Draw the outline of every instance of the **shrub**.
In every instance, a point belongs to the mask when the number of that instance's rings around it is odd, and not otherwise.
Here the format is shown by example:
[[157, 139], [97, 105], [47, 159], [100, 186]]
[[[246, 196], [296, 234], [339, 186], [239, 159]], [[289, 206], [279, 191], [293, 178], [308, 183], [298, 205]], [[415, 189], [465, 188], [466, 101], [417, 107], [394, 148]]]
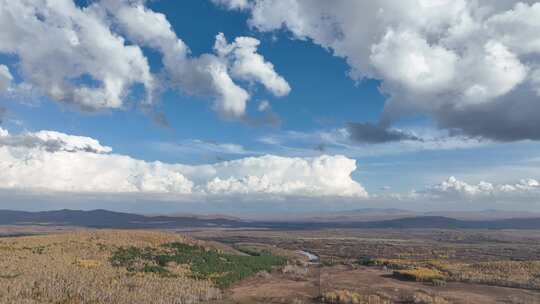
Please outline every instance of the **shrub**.
[[444, 298], [439, 296], [434, 295], [430, 295], [426, 293], [422, 292], [415, 292], [412, 297], [411, 302], [415, 304], [447, 304], [451, 303], [449, 302]]
[[394, 259], [374, 258], [362, 258], [358, 260], [358, 263], [365, 266], [384, 266], [393, 269], [407, 269], [414, 268], [415, 265], [416, 267], [416, 262], [411, 261], [402, 259]]
[[467, 264], [463, 264], [447, 265], [445, 270], [449, 272], [451, 280], [509, 287], [533, 289], [540, 289], [540, 261], [492, 261], [488, 262], [482, 262]]
[[400, 279], [413, 281], [426, 282], [430, 282], [434, 280], [445, 280], [445, 275], [438, 270], [429, 268], [420, 267], [418, 268], [411, 269], [395, 270], [393, 273], [394, 276]]
[[446, 281], [438, 279], [434, 279], [432, 280], [433, 286], [438, 287], [446, 287], [447, 283]]
[[325, 292], [321, 297], [321, 302], [327, 304], [391, 304], [390, 300], [384, 298], [378, 295], [362, 295], [358, 293], [346, 290], [336, 290], [338, 291]]
[[269, 255], [249, 256], [242, 256], [222, 253], [215, 250], [208, 250], [204, 247], [176, 242], [165, 244], [160, 248], [147, 248], [141, 249], [133, 247], [119, 249], [111, 256], [111, 264], [118, 267], [126, 267], [127, 270], [133, 272], [153, 272], [165, 276], [169, 276], [173, 274], [164, 267], [171, 263], [179, 265], [189, 265], [190, 273], [191, 277], [198, 280], [210, 280], [215, 283], [218, 287], [227, 287], [233, 283], [258, 272], [265, 271], [270, 272], [274, 266], [283, 265], [287, 260], [282, 257]]
[[282, 269], [282, 273], [287, 275], [293, 279], [298, 281], [302, 280], [306, 280], [306, 276], [308, 275], [308, 268], [295, 265], [289, 265], [291, 264], [284, 266]]
[[378, 260], [370, 257], [360, 257], [357, 262], [359, 265], [368, 266], [378, 266]]

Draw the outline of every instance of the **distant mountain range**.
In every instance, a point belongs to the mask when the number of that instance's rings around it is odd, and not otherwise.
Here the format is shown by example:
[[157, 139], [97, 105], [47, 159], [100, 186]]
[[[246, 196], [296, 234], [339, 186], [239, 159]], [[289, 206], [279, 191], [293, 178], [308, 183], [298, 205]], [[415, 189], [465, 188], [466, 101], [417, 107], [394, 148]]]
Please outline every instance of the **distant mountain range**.
[[[357, 209], [342, 211], [319, 213], [321, 214], [309, 214], [295, 218], [299, 221], [332, 222], [342, 222], [377, 221], [397, 219], [409, 217], [446, 217], [461, 220], [490, 220], [505, 219], [528, 218], [540, 218], [540, 213], [516, 211], [493, 210], [493, 209], [477, 211], [443, 211], [421, 212], [393, 208], [388, 209], [366, 208], [362, 209]], [[288, 221], [286, 218], [284, 221]]]
[[[375, 221], [388, 220], [409, 217], [419, 216], [423, 214], [414, 211], [391, 208], [386, 209], [370, 208], [364, 208], [362, 209], [357, 209], [341, 211], [318, 213], [309, 213], [295, 217], [295, 221], [304, 221], [325, 222], [362, 221]], [[285, 217], [280, 220], [291, 221]]]
[[222, 218], [203, 218], [192, 216], [147, 216], [127, 213], [115, 212], [100, 209], [88, 211], [74, 210], [63, 209], [63, 210], [35, 212], [16, 211], [8, 210], [0, 210], [0, 225], [35, 225], [76, 226], [96, 228], [168, 228], [199, 227], [220, 226], [225, 227], [238, 225], [239, 221]]
[[[313, 220], [307, 221], [303, 220], [291, 221], [250, 221], [231, 218], [191, 216], [150, 216], [101, 210], [84, 211], [63, 209], [55, 211], [32, 212], [5, 210], [0, 210], [0, 225], [30, 225], [53, 226], [70, 226], [96, 228], [107, 228], [144, 229], [159, 228], [163, 229], [215, 227], [230, 228], [256, 228], [279, 229], [312, 229], [335, 228], [356, 228], [373, 229], [396, 228], [406, 229], [410, 228], [453, 229], [540, 229], [540, 217], [526, 217], [518, 218], [471, 220], [454, 218], [434, 215], [408, 216], [398, 218], [368, 221], [364, 220], [355, 221], [350, 218], [339, 221], [335, 220]], [[404, 215], [402, 211], [392, 210], [395, 214]]]

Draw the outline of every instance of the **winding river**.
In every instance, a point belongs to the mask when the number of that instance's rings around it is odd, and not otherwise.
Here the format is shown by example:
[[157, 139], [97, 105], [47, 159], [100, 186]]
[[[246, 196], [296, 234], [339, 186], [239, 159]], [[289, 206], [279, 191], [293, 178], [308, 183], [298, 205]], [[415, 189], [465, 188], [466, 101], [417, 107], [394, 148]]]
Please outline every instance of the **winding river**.
[[309, 259], [309, 262], [316, 263], [319, 261], [319, 257], [318, 256], [314, 254], [303, 250], [300, 250], [297, 252], [305, 256]]

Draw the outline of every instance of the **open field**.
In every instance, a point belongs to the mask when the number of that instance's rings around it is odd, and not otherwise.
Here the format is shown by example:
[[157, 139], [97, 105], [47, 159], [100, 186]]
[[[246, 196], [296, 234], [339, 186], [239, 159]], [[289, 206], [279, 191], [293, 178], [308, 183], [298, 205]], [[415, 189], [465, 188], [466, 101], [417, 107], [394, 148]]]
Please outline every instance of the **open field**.
[[222, 292], [219, 288], [262, 270], [270, 271], [274, 265], [282, 264], [285, 259], [275, 256], [255, 257], [236, 254], [236, 250], [224, 251], [228, 247], [222, 246], [218, 249], [211, 244], [186, 238], [176, 234], [142, 231], [85, 231], [79, 232], [34, 236], [0, 238], [0, 303], [137, 303], [199, 303], [222, 299]]
[[[60, 304], [99, 303], [217, 303], [232, 304], [273, 303], [392, 304], [466, 303], [477, 304], [499, 303], [516, 304], [540, 304], [540, 234], [536, 231], [432, 230], [312, 230], [290, 231], [207, 228], [181, 231], [99, 230], [56, 228], [0, 227], [0, 233], [12, 236], [0, 238], [0, 303], [56, 303]], [[310, 252], [320, 257], [320, 262], [310, 262], [299, 250]], [[41, 235], [15, 236], [20, 233]]]
[[428, 229], [335, 229], [291, 231], [269, 230], [238, 230], [216, 229], [198, 229], [184, 232], [196, 238], [219, 241], [230, 244], [246, 242], [268, 244], [282, 248], [296, 250], [305, 250], [318, 254], [323, 260], [354, 261], [364, 257], [395, 259], [423, 260], [438, 259], [460, 262], [478, 262], [508, 260], [540, 260], [540, 230], [450, 230]]
[[305, 293], [309, 294], [339, 291], [356, 292], [359, 303], [371, 295], [374, 302], [378, 295], [382, 304], [386, 298], [392, 303], [415, 303], [413, 297], [433, 297], [417, 303], [540, 303], [540, 231], [484, 230], [402, 230], [388, 229], [374, 230], [348, 229], [294, 231], [252, 230], [248, 231], [234, 230], [203, 230], [193, 231], [188, 234], [201, 239], [217, 240], [231, 245], [247, 243], [257, 243], [284, 249], [309, 251], [320, 256], [323, 267], [319, 269], [321, 273], [298, 283], [289, 282], [284, 284], [278, 277], [271, 284], [255, 279], [250, 284], [245, 283], [233, 290], [237, 298], [257, 294], [257, 285], [269, 297], [274, 284], [278, 295], [279, 286], [285, 284], [289, 290], [300, 297]]
[[540, 303], [540, 293], [534, 291], [465, 283], [449, 282], [444, 288], [418, 282], [397, 280], [392, 276], [392, 272], [378, 268], [360, 266], [355, 268], [343, 264], [319, 269], [311, 269], [310, 273], [301, 280], [291, 278], [284, 274], [273, 274], [266, 278], [253, 277], [234, 286], [229, 292], [235, 303], [295, 303], [292, 299], [296, 299], [296, 303], [317, 303], [311, 300], [319, 293], [319, 271], [320, 269], [320, 290], [322, 294], [328, 294], [333, 292], [348, 291], [360, 296], [358, 302], [339, 302], [343, 303], [367, 303], [371, 304], [396, 303], [460, 303], [464, 304], [519, 303], [535, 304]]

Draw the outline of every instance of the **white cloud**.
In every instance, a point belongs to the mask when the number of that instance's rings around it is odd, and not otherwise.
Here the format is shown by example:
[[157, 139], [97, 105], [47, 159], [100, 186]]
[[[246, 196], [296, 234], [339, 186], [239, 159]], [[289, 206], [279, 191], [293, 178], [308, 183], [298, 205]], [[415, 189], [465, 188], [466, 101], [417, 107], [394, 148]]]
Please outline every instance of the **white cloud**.
[[426, 40], [417, 33], [408, 31], [401, 32], [397, 33], [393, 30], [389, 30], [378, 44], [372, 46], [370, 58], [372, 64], [382, 75], [386, 79], [404, 85], [409, 89], [418, 91], [423, 93], [426, 92], [443, 90], [450, 86], [454, 80], [456, 72], [456, 65], [458, 58], [455, 53], [441, 46], [430, 46]]
[[98, 154], [87, 152], [72, 153], [63, 151], [51, 153], [44, 150], [34, 149], [10, 148], [5, 146], [0, 148], [0, 157], [2, 161], [2, 172], [0, 176], [0, 184], [2, 188], [33, 190], [44, 190], [66, 192], [143, 192], [147, 191], [189, 193], [191, 192], [191, 183], [183, 175], [163, 167], [161, 163], [147, 163], [135, 160], [125, 156], [117, 155]]
[[[363, 187], [351, 178], [351, 173], [356, 170], [356, 161], [342, 156], [323, 156], [311, 158], [293, 158], [268, 155], [259, 157], [251, 157], [208, 165], [189, 165], [142, 161], [123, 155], [111, 154], [111, 149], [102, 145], [94, 139], [47, 131], [17, 135], [10, 135], [7, 131], [0, 129], [0, 188], [8, 189], [43, 190], [66, 192], [123, 193], [169, 193], [192, 197], [250, 195], [254, 197], [258, 196], [339, 197], [366, 197], [367, 194]], [[50, 149], [53, 140], [56, 145]]]
[[207, 190], [211, 193], [221, 194], [236, 193], [244, 194], [259, 193], [264, 193], [309, 196], [355, 196], [364, 197], [368, 194], [360, 185], [351, 178], [350, 174], [356, 170], [356, 162], [343, 156], [329, 156], [325, 155], [314, 158], [291, 158], [266, 155], [262, 157], [244, 159], [216, 164], [214, 168], [217, 172], [216, 176], [207, 183]]
[[465, 96], [464, 103], [478, 103], [488, 101], [493, 101], [495, 97], [503, 96], [509, 92], [525, 79], [527, 72], [527, 68], [521, 63], [516, 55], [509, 51], [506, 46], [496, 41], [490, 40], [483, 47], [479, 54], [472, 51], [470, 57], [464, 59], [464, 64], [469, 67], [470, 79], [464, 85]]
[[540, 193], [540, 184], [537, 180], [529, 178], [520, 180], [519, 182], [512, 184], [495, 184], [483, 181], [481, 181], [477, 184], [470, 184], [453, 177], [451, 177], [441, 183], [427, 188], [422, 194], [433, 195], [440, 198], [450, 198], [463, 197], [468, 198], [492, 196], [493, 197], [503, 197], [532, 194], [537, 197]]
[[491, 193], [494, 189], [494, 186], [490, 183], [485, 182], [481, 182], [476, 185], [471, 185], [459, 180], [452, 176], [445, 181], [441, 183], [428, 188], [428, 193], [439, 195], [444, 194], [472, 195]]
[[418, 210], [423, 212], [436, 210], [443, 211], [466, 211], [473, 210], [477, 211], [489, 209], [506, 210], [522, 210], [527, 212], [539, 210], [540, 184], [537, 179], [530, 178], [522, 179], [516, 182], [506, 183], [497, 183], [482, 181], [476, 183], [466, 182], [454, 177], [450, 177], [439, 183], [426, 187], [422, 190], [412, 190], [408, 192], [390, 192], [385, 189], [377, 194], [370, 194], [370, 201], [363, 204], [371, 204], [380, 208], [380, 206], [410, 210]]
[[212, 54], [203, 54], [198, 57], [190, 57], [188, 48], [183, 41], [176, 36], [171, 25], [163, 14], [151, 11], [142, 4], [127, 5], [123, 2], [106, 0], [101, 2], [106, 11], [113, 15], [121, 30], [126, 36], [142, 45], [157, 49], [161, 52], [164, 66], [172, 86], [191, 94], [210, 96], [214, 98], [214, 109], [226, 118], [237, 118], [244, 115], [247, 101], [252, 97], [246, 90], [235, 83], [233, 79], [253, 81], [262, 83], [265, 87], [277, 96], [289, 94], [290, 88], [285, 80], [274, 71], [272, 64], [268, 62], [257, 52], [258, 40], [250, 37], [237, 37], [234, 43], [227, 45], [224, 35], [220, 33], [216, 37], [215, 49], [219, 56]]
[[[356, 171], [356, 161], [345, 156], [335, 155], [325, 155], [309, 157], [285, 157], [273, 155], [246, 157], [230, 161], [198, 165], [173, 164], [146, 161], [115, 153], [95, 139], [49, 131], [30, 132], [19, 134], [12, 134], [0, 127], [0, 190], [9, 197], [19, 197], [18, 193], [35, 194], [39, 202], [39, 196], [71, 198], [79, 196], [101, 198], [111, 202], [119, 202], [136, 197], [144, 201], [201, 203], [222, 202], [232, 202], [229, 211], [240, 212], [244, 202], [269, 202], [269, 209], [275, 201], [285, 205], [296, 203], [295, 208], [323, 208], [325, 203], [354, 208], [367, 205], [418, 209], [507, 208], [518, 205], [524, 208], [537, 202], [540, 195], [540, 182], [535, 178], [523, 179], [513, 183], [503, 182], [495, 183], [482, 181], [477, 183], [466, 182], [453, 177], [423, 190], [406, 193], [393, 193], [384, 188], [384, 193], [368, 195], [365, 189], [350, 176]], [[188, 149], [212, 149], [242, 154], [246, 151], [240, 145], [208, 143], [195, 140], [190, 142]], [[301, 140], [306, 134], [297, 133], [292, 135]], [[266, 207], [260, 206], [255, 210], [261, 210]]]
[[66, 152], [74, 152], [83, 151], [95, 153], [108, 153], [113, 150], [109, 147], [101, 145], [97, 140], [88, 137], [68, 135], [63, 133], [52, 131], [47, 131], [31, 132], [15, 135], [10, 135], [8, 131], [0, 128], [0, 146], [29, 148], [34, 148], [51, 152], [63, 151]]
[[221, 33], [216, 37], [216, 41], [214, 48], [219, 56], [228, 58], [231, 63], [231, 74], [236, 78], [248, 81], [256, 81], [262, 84], [271, 92], [277, 96], [286, 96], [291, 90], [289, 85], [284, 78], [280, 76], [275, 72], [274, 67], [270, 62], [265, 61], [264, 57], [257, 53], [257, 48], [260, 43], [259, 40], [248, 37], [237, 37], [234, 42], [228, 44], [224, 35]]
[[0, 92], [7, 90], [10, 84], [13, 79], [13, 77], [10, 72], [7, 66], [0, 64]]
[[[149, 65], [140, 48], [135, 45], [128, 45], [123, 38], [112, 32], [107, 23], [98, 16], [91, 8], [81, 9], [70, 0], [51, 1], [17, 1], [1, 0], [0, 8], [0, 52], [14, 54], [19, 58], [19, 69], [24, 80], [38, 87], [51, 98], [62, 102], [73, 103], [87, 109], [116, 108], [122, 106], [122, 100], [128, 92], [129, 87], [137, 83], [143, 84], [148, 91], [153, 90], [153, 77], [150, 73]], [[82, 79], [91, 79], [95, 84], [81, 84]]]
[[252, 0], [247, 7], [251, 14], [248, 24], [259, 31], [288, 30], [296, 39], [307, 39], [327, 49], [334, 55], [344, 58], [351, 68], [350, 74], [353, 79], [372, 78], [382, 80], [382, 91], [389, 97], [380, 121], [386, 124], [394, 123], [406, 115], [429, 114], [441, 128], [461, 131], [468, 135], [478, 136], [505, 141], [528, 139], [540, 139], [540, 122], [537, 118], [540, 113], [537, 98], [539, 89], [537, 71], [539, 65], [540, 41], [537, 34], [540, 28], [540, 4], [535, 1], [474, 1], [470, 0], [440, 1], [408, 0], [398, 1], [386, 0], [378, 1], [270, 0]]
[[122, 33], [138, 44], [140, 44], [160, 50], [163, 54], [163, 59], [168, 67], [175, 63], [182, 65], [182, 61], [186, 59], [187, 54], [190, 51], [183, 41], [177, 37], [171, 25], [164, 14], [153, 11], [145, 7], [143, 3], [133, 2], [130, 6], [127, 1], [107, 0], [102, 0], [98, 5], [92, 7], [102, 15], [109, 13], [115, 16], [110, 21], [117, 23], [120, 27]]
[[492, 35], [497, 37], [500, 41], [515, 51], [521, 54], [537, 53], [540, 52], [540, 37], [537, 36], [540, 29], [540, 3], [535, 3], [530, 5], [520, 2], [515, 4], [514, 8], [495, 15], [487, 20], [487, 29], [490, 30]]
[[215, 99], [214, 108], [218, 112], [225, 117], [229, 117], [233, 118], [243, 116], [245, 112], [247, 101], [250, 97], [249, 93], [244, 89], [235, 84], [228, 72], [226, 64], [214, 56], [204, 56], [194, 62], [194, 64], [189, 71], [203, 79], [209, 77], [204, 82], [204, 87], [197, 85], [193, 92], [199, 92], [198, 89], [203, 95], [207, 90], [210, 92], [214, 90]]
[[[188, 46], [177, 36], [165, 15], [151, 10], [144, 5], [144, 1], [110, 0], [96, 1], [86, 7], [77, 7], [72, 0], [60, 0], [53, 3], [43, 0], [27, 2], [0, 1], [0, 53], [17, 54], [23, 81], [37, 88], [54, 100], [76, 104], [85, 109], [120, 108], [134, 85], [143, 84], [146, 93], [145, 102], [151, 104], [157, 91], [170, 88], [177, 89], [189, 94], [208, 96], [214, 99], [214, 109], [227, 118], [237, 118], [244, 115], [250, 95], [245, 89], [235, 83], [233, 79], [259, 82], [278, 97], [288, 94], [290, 88], [285, 80], [274, 71], [273, 65], [257, 53], [258, 39], [239, 36], [231, 46], [232, 54], [191, 56]], [[160, 79], [152, 73], [142, 47], [147, 47], [161, 52], [165, 79]], [[221, 33], [216, 40], [220, 43], [226, 40]], [[237, 0], [230, 7], [241, 5]]]
[[239, 10], [248, 8], [249, 7], [249, 3], [248, 0], [213, 0], [211, 1], [218, 5], [222, 5], [228, 8], [229, 9], [239, 9]]

